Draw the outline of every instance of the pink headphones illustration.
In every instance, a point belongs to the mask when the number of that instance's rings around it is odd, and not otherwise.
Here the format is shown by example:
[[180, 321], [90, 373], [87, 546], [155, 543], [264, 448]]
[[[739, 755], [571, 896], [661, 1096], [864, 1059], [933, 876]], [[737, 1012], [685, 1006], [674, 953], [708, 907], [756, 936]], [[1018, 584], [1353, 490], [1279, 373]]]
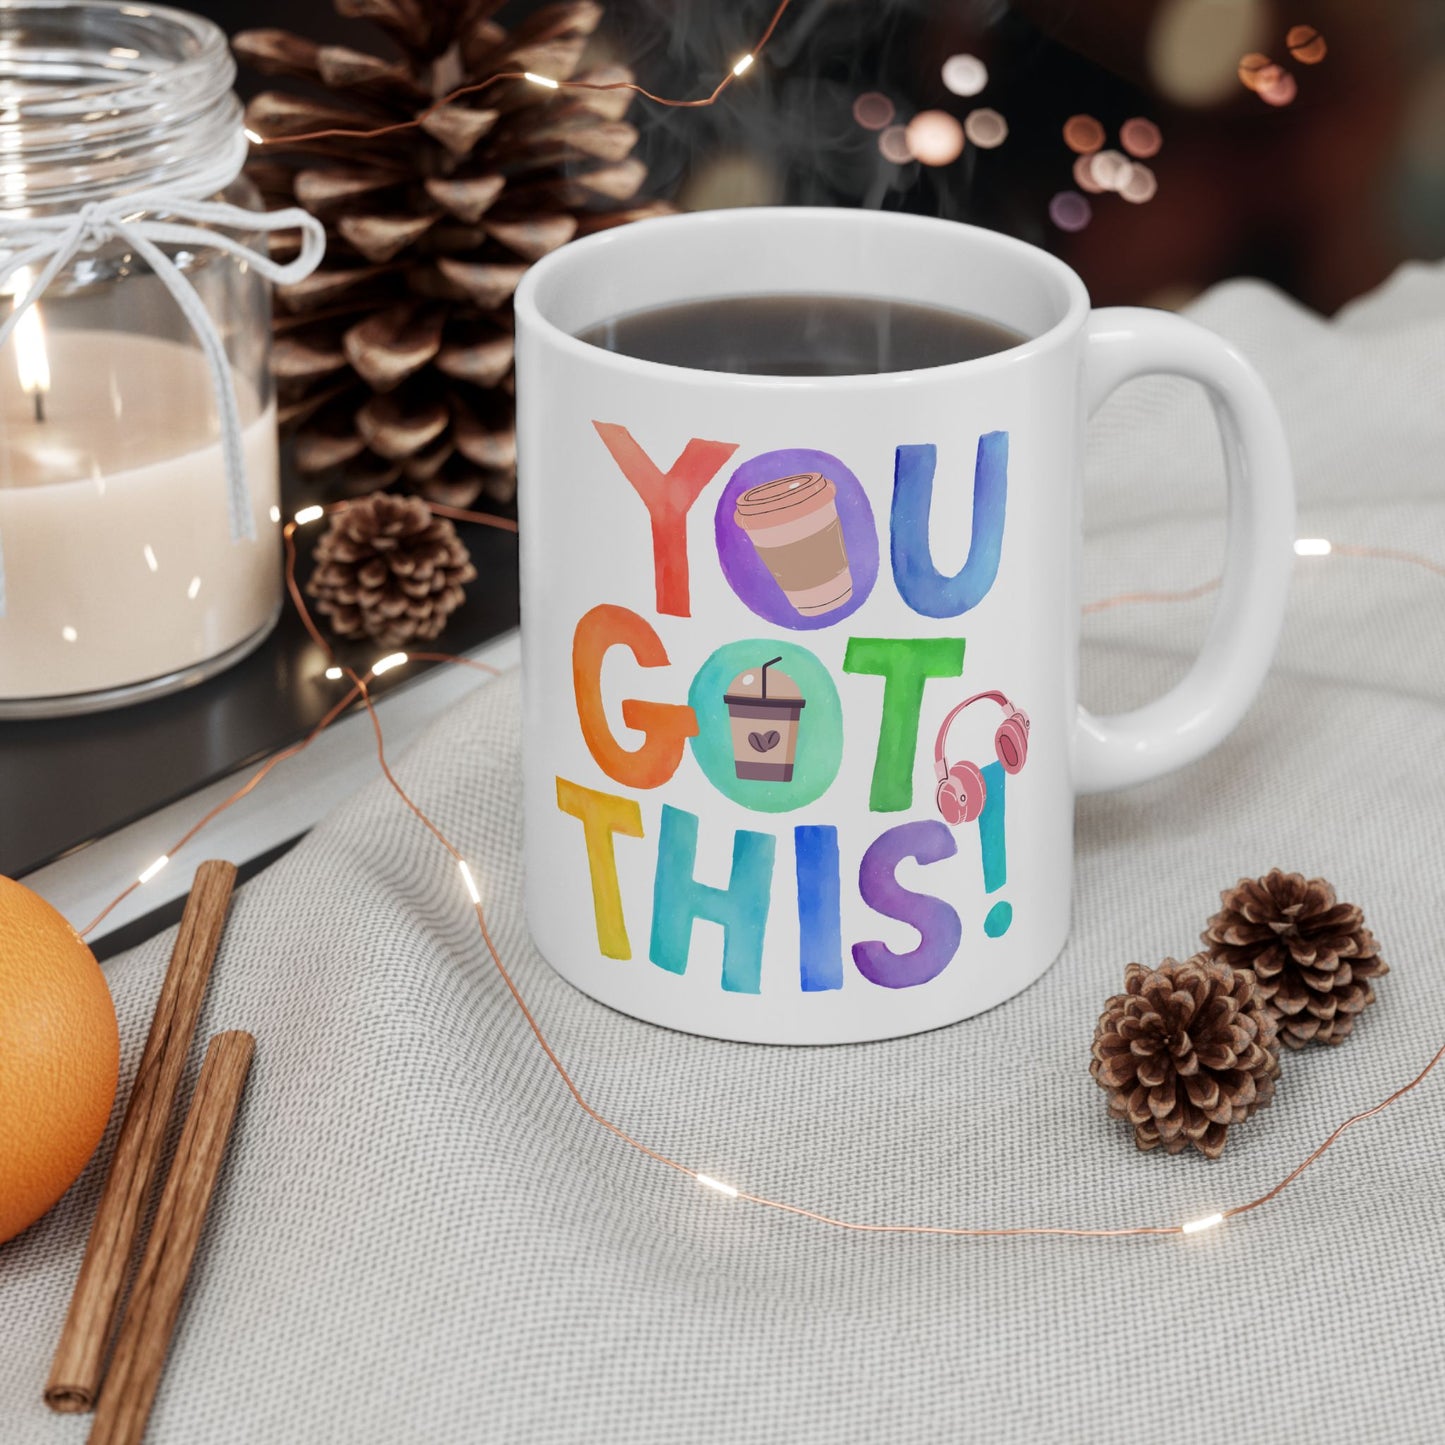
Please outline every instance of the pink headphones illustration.
[[975, 821], [983, 811], [987, 792], [981, 768], [970, 760], [949, 766], [945, 754], [946, 736], [955, 718], [973, 703], [986, 699], [998, 703], [1007, 713], [995, 732], [994, 745], [997, 758], [1007, 773], [1016, 774], [1023, 768], [1027, 755], [1030, 723], [1027, 715], [999, 691], [986, 691], [970, 697], [950, 711], [941, 725], [935, 744], [935, 769], [938, 780], [936, 803], [941, 816], [949, 824], [955, 826]]

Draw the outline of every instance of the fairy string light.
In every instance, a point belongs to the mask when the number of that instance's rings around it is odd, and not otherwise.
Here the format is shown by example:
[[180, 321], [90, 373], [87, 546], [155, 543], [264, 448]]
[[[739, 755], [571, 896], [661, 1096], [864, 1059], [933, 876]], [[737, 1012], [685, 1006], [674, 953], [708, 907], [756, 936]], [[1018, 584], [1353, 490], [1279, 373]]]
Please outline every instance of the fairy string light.
[[[122, 901], [153, 878], [210, 822], [251, 793], [280, 763], [303, 753], [332, 723], [359, 702], [371, 723], [380, 771], [399, 799], [456, 863], [490, 960], [545, 1056], [579, 1109], [623, 1144], [723, 1197], [854, 1232], [972, 1237], [1054, 1236], [1097, 1238], [1193, 1235], [1270, 1203], [1324, 1155], [1351, 1127], [1385, 1110], [1422, 1083], [1445, 1056], [1444, 1044], [1414, 1077], [1381, 1102], [1344, 1120], [1322, 1143], [1268, 1191], [1244, 1203], [1181, 1223], [1091, 1229], [1056, 1225], [983, 1227], [849, 1220], [740, 1188], [653, 1149], [618, 1125], [585, 1097], [545, 1034], [504, 961], [490, 931], [482, 895], [467, 859], [401, 785], [387, 760], [384, 735], [368, 682], [413, 660], [465, 666], [495, 675], [498, 670], [478, 660], [439, 652], [397, 652], [378, 659], [365, 674], [337, 661], [328, 639], [318, 630], [296, 580], [296, 530], [350, 504], [305, 507], [283, 528], [287, 590], [307, 633], [328, 658], [327, 679], [350, 681], [350, 687], [302, 740], [270, 757], [244, 784], [203, 816], [81, 931], [88, 935]], [[554, 91], [628, 91], [666, 108], [695, 109], [711, 106], [754, 65], [792, 2], [780, 0], [759, 40], [735, 62], [706, 96], [685, 100], [662, 96], [632, 81], [593, 82], [557, 78], [526, 70], [500, 72], [445, 94], [408, 120], [367, 128], [335, 127], [268, 137], [248, 128], [247, 137], [258, 147], [294, 146], [329, 139], [368, 140], [420, 128], [429, 117], [451, 104], [505, 82], [521, 82]], [[1302, 557], [1333, 554], [1403, 561], [1445, 576], [1445, 567], [1427, 558], [1391, 549], [1335, 545], [1321, 539], [1302, 539], [1295, 547]], [[1090, 614], [1123, 605], [1198, 599], [1219, 587], [1217, 579], [1181, 591], [1127, 593], [1088, 604], [1082, 609]], [[516, 523], [502, 518], [433, 503], [431, 510], [448, 518], [516, 531]]]
[[250, 128], [245, 129], [247, 137], [256, 146], [288, 146], [328, 139], [370, 140], [419, 128], [434, 114], [461, 99], [477, 94], [503, 82], [520, 81], [545, 89], [559, 91], [628, 91], [663, 107], [675, 109], [696, 109], [713, 106], [731, 85], [751, 68], [770, 40], [793, 0], [780, 0], [761, 36], [732, 66], [706, 96], [687, 100], [662, 96], [633, 81], [592, 82], [551, 77], [528, 70], [497, 72], [480, 81], [461, 86], [440, 97], [410, 119], [370, 128], [331, 127], [305, 132], [266, 136]]
[[[352, 686], [301, 741], [271, 757], [244, 785], [201, 817], [146, 873], [152, 876], [213, 819], [253, 791], [278, 764], [301, 753], [355, 701], [364, 707], [372, 728], [380, 771], [397, 796], [456, 863], [490, 960], [550, 1065], [580, 1110], [627, 1147], [727, 1198], [852, 1232], [984, 1238], [1055, 1236], [1089, 1239], [1195, 1235], [1271, 1203], [1310, 1168], [1352, 1127], [1383, 1112], [1424, 1082], [1445, 1057], [1444, 1043], [1417, 1074], [1380, 1102], [1343, 1120], [1313, 1151], [1267, 1191], [1249, 1200], [1181, 1223], [1094, 1228], [1053, 1225], [1017, 1226], [960, 1226], [851, 1220], [740, 1188], [664, 1154], [631, 1135], [587, 1099], [553, 1047], [505, 963], [491, 933], [482, 896], [467, 859], [402, 786], [387, 760], [383, 730], [367, 683], [386, 662], [428, 661], [468, 666], [495, 675], [498, 670], [478, 660], [437, 652], [393, 654], [373, 665], [368, 675], [334, 661], [333, 648], [312, 617], [296, 578], [296, 530], [352, 503], [344, 501], [302, 509], [283, 529], [286, 589], [309, 636], [333, 662], [326, 674], [349, 677]], [[1305, 538], [1294, 544], [1299, 556], [1341, 555], [1403, 562], [1445, 577], [1445, 565], [1411, 552]], [[1123, 594], [1084, 606], [1086, 612], [1131, 602], [1181, 601], [1202, 596], [1219, 585], [1216, 580], [1184, 591]], [[435, 511], [450, 518], [516, 532], [515, 521], [433, 503]], [[143, 874], [111, 902], [81, 933], [89, 934], [109, 912], [147, 880]]]

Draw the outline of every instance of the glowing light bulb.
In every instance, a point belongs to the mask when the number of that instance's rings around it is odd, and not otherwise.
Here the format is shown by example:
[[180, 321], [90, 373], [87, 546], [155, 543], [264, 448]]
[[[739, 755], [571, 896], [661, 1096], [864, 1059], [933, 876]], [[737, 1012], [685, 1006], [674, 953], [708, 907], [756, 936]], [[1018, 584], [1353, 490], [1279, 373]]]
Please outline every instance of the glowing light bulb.
[[1082, 231], [1092, 219], [1092, 209], [1084, 196], [1074, 191], [1061, 191], [1052, 198], [1049, 205], [1049, 217], [1059, 229], [1070, 232]]
[[265, 138], [249, 127], [243, 127], [243, 133], [249, 142], [258, 146], [265, 144]]
[[880, 134], [878, 144], [880, 152], [886, 160], [900, 165], [905, 164], [913, 159], [905, 128], [900, 125], [889, 125]]
[[1294, 543], [1294, 553], [1299, 556], [1320, 556], [1329, 555], [1332, 550], [1332, 543], [1326, 538], [1299, 538]]
[[1315, 64], [1324, 59], [1327, 53], [1327, 44], [1320, 32], [1312, 26], [1305, 24], [1292, 26], [1286, 36], [1286, 43], [1293, 57], [1299, 62], [1305, 64]]
[[741, 76], [744, 72], [750, 68], [754, 61], [753, 55], [748, 53], [739, 58], [732, 68], [732, 74], [735, 76]]
[[705, 1174], [697, 1172], [694, 1176], [698, 1184], [713, 1190], [731, 1198], [735, 1198], [739, 1196], [740, 1191], [734, 1186]]
[[325, 514], [322, 506], [313, 504], [303, 508], [295, 514], [294, 520], [297, 525], [305, 525], [320, 518]]
[[1085, 114], [1071, 116], [1064, 124], [1063, 137], [1067, 146], [1077, 154], [1092, 154], [1103, 146], [1106, 136], [1105, 129], [1095, 117]]
[[924, 165], [936, 167], [949, 165], [959, 157], [965, 147], [965, 133], [962, 124], [948, 112], [937, 110], [926, 110], [914, 116], [905, 129], [905, 141], [909, 153]]
[[1162, 147], [1162, 134], [1155, 123], [1142, 117], [1134, 117], [1123, 122], [1120, 128], [1120, 138], [1123, 149], [1131, 156], [1137, 159], [1149, 159], [1156, 155]]
[[324, 677], [328, 680], [339, 680], [343, 675], [343, 670], [338, 666], [331, 666], [325, 669]]
[[142, 885], [146, 884], [159, 874], [169, 861], [169, 855], [162, 854], [138, 875], [138, 882]]
[[374, 663], [371, 669], [373, 676], [379, 676], [386, 672], [406, 663], [409, 656], [404, 652], [396, 652], [385, 656]]
[[979, 94], [988, 83], [988, 72], [984, 62], [971, 54], [955, 54], [946, 59], [941, 69], [941, 78], [945, 88], [955, 95], [969, 97]]
[[475, 904], [481, 904], [481, 896], [466, 860], [458, 860], [459, 868], [471, 900]]
[[537, 85], [554, 90], [560, 88], [557, 80], [527, 70], [524, 74], [525, 79]]
[[874, 131], [881, 131], [893, 121], [895, 113], [894, 103], [886, 96], [878, 92], [865, 92], [857, 97], [853, 104], [852, 113], [857, 124], [866, 129]]
[[1181, 1227], [1181, 1232], [1185, 1235], [1199, 1233], [1217, 1226], [1224, 1222], [1224, 1214], [1216, 1212], [1210, 1215], [1184, 1223]]
[[986, 107], [973, 110], [964, 119], [964, 130], [966, 139], [980, 149], [993, 149], [1003, 144], [1008, 135], [1008, 126], [1004, 117], [996, 110]]

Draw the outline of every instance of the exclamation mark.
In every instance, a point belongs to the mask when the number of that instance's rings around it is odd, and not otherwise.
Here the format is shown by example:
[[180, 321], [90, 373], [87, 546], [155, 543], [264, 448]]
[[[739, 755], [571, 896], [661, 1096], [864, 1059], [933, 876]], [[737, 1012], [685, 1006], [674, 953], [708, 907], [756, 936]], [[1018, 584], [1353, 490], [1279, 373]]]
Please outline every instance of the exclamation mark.
[[[978, 820], [985, 893], [994, 893], [1007, 882], [1007, 856], [1005, 834], [1005, 788], [1007, 775], [1001, 763], [994, 760], [981, 768], [986, 790], [985, 806]], [[984, 923], [985, 934], [992, 938], [1000, 937], [1009, 929], [1012, 919], [1012, 905], [1001, 899], [989, 910]]]

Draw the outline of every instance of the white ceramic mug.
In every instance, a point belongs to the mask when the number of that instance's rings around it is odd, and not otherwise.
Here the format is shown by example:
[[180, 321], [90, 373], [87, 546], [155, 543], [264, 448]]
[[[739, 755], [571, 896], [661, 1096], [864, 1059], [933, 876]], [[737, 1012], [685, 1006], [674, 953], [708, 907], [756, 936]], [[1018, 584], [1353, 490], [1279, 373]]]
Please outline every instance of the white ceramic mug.
[[[741, 1041], [824, 1043], [891, 1037], [958, 1021], [1019, 993], [1057, 957], [1069, 929], [1074, 796], [1149, 779], [1201, 756], [1236, 726], [1266, 673], [1281, 623], [1292, 553], [1292, 484], [1283, 430], [1259, 377], [1228, 343], [1175, 315], [1139, 309], [1091, 310], [1083, 282], [1056, 258], [1011, 238], [954, 223], [894, 214], [797, 208], [733, 210], [645, 221], [571, 243], [534, 266], [516, 294], [523, 642], [526, 909], [531, 935], [554, 968], [584, 992], [631, 1015], [675, 1028]], [[1219, 416], [1229, 474], [1229, 552], [1212, 628], [1193, 670], [1167, 696], [1123, 716], [1094, 717], [1077, 706], [1082, 461], [1086, 418], [1125, 379], [1159, 371], [1187, 376], [1207, 387]], [[618, 314], [710, 298], [784, 293], [885, 297], [982, 315], [1024, 334], [1026, 342], [980, 359], [907, 373], [814, 377], [727, 374], [649, 363], [584, 343], [576, 334]]]

